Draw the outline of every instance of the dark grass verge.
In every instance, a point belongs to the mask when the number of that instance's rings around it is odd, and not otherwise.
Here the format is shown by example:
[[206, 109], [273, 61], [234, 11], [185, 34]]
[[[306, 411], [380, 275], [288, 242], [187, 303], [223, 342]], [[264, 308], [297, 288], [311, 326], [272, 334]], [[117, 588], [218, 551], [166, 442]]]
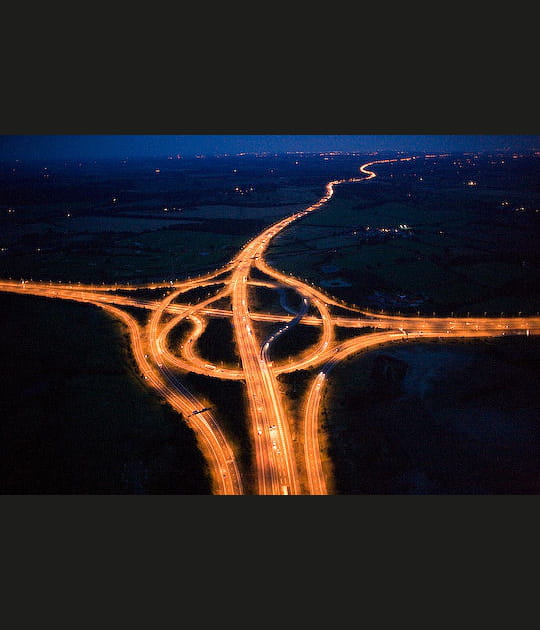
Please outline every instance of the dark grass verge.
[[278, 337], [271, 345], [269, 354], [272, 361], [285, 361], [293, 358], [303, 353], [319, 341], [322, 332], [322, 328], [317, 326], [307, 325], [299, 323]]
[[203, 333], [196, 343], [196, 350], [197, 354], [210, 363], [218, 365], [221, 367], [227, 366], [228, 367], [232, 366], [239, 367], [240, 358], [237, 352], [235, 343], [231, 318], [210, 318]]

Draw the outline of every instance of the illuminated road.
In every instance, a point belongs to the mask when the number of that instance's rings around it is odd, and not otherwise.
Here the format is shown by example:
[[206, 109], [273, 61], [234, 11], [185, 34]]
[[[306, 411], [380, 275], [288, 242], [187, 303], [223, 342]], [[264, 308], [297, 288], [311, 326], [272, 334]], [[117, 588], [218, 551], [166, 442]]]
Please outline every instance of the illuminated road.
[[[321, 199], [307, 208], [274, 223], [249, 242], [223, 267], [201, 277], [140, 285], [87, 285], [68, 283], [0, 280], [0, 291], [70, 300], [97, 305], [122, 322], [128, 328], [134, 357], [143, 380], [171, 405], [193, 430], [210, 470], [213, 494], [242, 494], [247, 491], [238, 459], [214, 403], [192, 393], [182, 380], [182, 373], [191, 372], [224, 380], [240, 381], [245, 385], [247, 416], [238, 409], [238, 425], [246, 424], [253, 446], [255, 487], [249, 491], [262, 495], [327, 494], [328, 486], [322, 461], [320, 439], [320, 410], [328, 377], [333, 367], [351, 355], [388, 343], [425, 338], [476, 338], [510, 335], [540, 335], [540, 317], [496, 318], [464, 318], [412, 317], [378, 314], [337, 301], [319, 289], [273, 268], [265, 262], [264, 255], [273, 238], [294, 222], [320, 209], [331, 200], [336, 186], [362, 182], [377, 177], [372, 166], [417, 159], [409, 157], [369, 162], [359, 168], [362, 177], [327, 182]], [[231, 322], [240, 365], [216, 365], [199, 355], [198, 342], [205, 333], [209, 318], [227, 318]], [[297, 356], [285, 361], [272, 361], [272, 344], [283, 335], [293, 335], [295, 325], [300, 323], [321, 329], [317, 342]], [[317, 370], [308, 387], [298, 418], [290, 402], [283, 396], [278, 376], [298, 370]], [[258, 287], [280, 291], [280, 303], [285, 312], [264, 312], [255, 308]], [[374, 330], [340, 343], [335, 342], [336, 327]], [[301, 307], [296, 315], [288, 309], [284, 297], [284, 289], [294, 290], [301, 300]], [[278, 328], [261, 341], [257, 327], [258, 323], [275, 324]], [[124, 308], [137, 309], [147, 321], [143, 325]], [[201, 288], [209, 289], [205, 298], [198, 298], [189, 292]], [[182, 342], [171, 342], [171, 335], [182, 327]], [[350, 312], [350, 316], [332, 314], [333, 307]], [[302, 434], [303, 448], [296, 444], [292, 436]], [[141, 289], [146, 290], [144, 299], [136, 294]], [[148, 297], [148, 290], [156, 292], [155, 298]]]

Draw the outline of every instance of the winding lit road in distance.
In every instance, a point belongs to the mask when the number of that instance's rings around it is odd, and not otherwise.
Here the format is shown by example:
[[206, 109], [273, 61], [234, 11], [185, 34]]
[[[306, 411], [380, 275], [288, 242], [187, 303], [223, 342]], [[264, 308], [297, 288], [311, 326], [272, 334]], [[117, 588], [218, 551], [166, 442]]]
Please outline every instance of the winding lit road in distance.
[[[132, 351], [142, 378], [177, 411], [194, 432], [201, 450], [208, 464], [214, 494], [245, 494], [246, 488], [243, 478], [248, 472], [238, 465], [239, 457], [211, 402], [190, 391], [182, 381], [182, 373], [190, 372], [225, 380], [241, 381], [246, 386], [247, 422], [254, 453], [255, 493], [262, 495], [328, 494], [328, 486], [322, 462], [320, 441], [320, 408], [329, 374], [335, 365], [352, 355], [390, 342], [427, 338], [477, 338], [519, 334], [536, 335], [540, 333], [540, 317], [496, 318], [461, 318], [415, 317], [377, 314], [336, 300], [319, 289], [272, 268], [263, 258], [272, 240], [292, 223], [320, 209], [331, 200], [336, 186], [361, 182], [375, 178], [376, 174], [370, 167], [386, 163], [410, 161], [416, 156], [369, 162], [359, 168], [362, 177], [327, 182], [323, 196], [314, 204], [274, 223], [245, 245], [236, 256], [220, 269], [196, 278], [138, 285], [88, 285], [64, 283], [0, 280], [0, 291], [78, 301], [98, 306], [126, 325], [131, 341]], [[230, 318], [240, 365], [215, 365], [197, 353], [197, 344], [211, 317]], [[281, 362], [272, 360], [272, 344], [283, 335], [292, 335], [298, 322], [321, 330], [317, 342], [296, 357]], [[261, 312], [253, 308], [256, 287], [294, 290], [302, 300], [298, 314]], [[279, 375], [297, 370], [317, 370], [309, 385], [297, 420], [280, 388]], [[335, 327], [364, 329], [363, 333], [339, 343], [335, 341]], [[262, 340], [259, 336], [257, 322], [276, 324], [279, 328]], [[214, 294], [193, 303], [189, 292], [204, 287], [214, 290]], [[188, 330], [176, 347], [170, 340], [171, 333], [186, 322]], [[144, 326], [123, 307], [149, 312]], [[160, 299], [137, 297], [136, 290], [159, 291]], [[350, 312], [350, 316], [332, 314], [333, 306]], [[243, 424], [242, 410], [238, 410], [238, 424]], [[302, 448], [293, 436], [302, 434]], [[317, 313], [307, 314], [310, 307]]]

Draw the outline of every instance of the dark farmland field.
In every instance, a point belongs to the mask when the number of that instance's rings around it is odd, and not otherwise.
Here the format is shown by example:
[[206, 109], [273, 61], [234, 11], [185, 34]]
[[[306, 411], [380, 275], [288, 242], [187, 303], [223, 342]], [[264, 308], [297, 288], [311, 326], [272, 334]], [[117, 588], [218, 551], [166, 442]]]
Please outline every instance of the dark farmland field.
[[344, 494], [538, 494], [540, 490], [540, 473], [538, 468], [540, 403], [538, 384], [540, 376], [540, 344], [537, 339], [518, 337], [477, 342], [425, 343], [396, 344], [352, 358], [334, 370], [323, 410], [337, 492]]
[[238, 158], [136, 161], [104, 161], [96, 163], [0, 164], [0, 277], [89, 282], [131, 282], [181, 278], [206, 272], [225, 263], [242, 245], [276, 217], [290, 215], [291, 208], [306, 205], [316, 200], [322, 192], [329, 168], [316, 159], [299, 173], [291, 169], [292, 160], [285, 157]]
[[268, 256], [275, 266], [325, 288], [329, 294], [373, 310], [450, 314], [536, 314], [540, 309], [540, 251], [537, 245], [540, 235], [540, 158], [509, 159], [491, 157], [474, 160], [452, 157], [438, 160], [379, 166], [380, 176], [372, 181], [340, 187], [327, 208], [288, 229], [270, 248]]
[[0, 294], [1, 355], [4, 361], [9, 357], [9, 370], [3, 370], [0, 391], [1, 472], [0, 477], [0, 492], [6, 494], [210, 494], [205, 463], [197, 447], [194, 435], [174, 412], [149, 391], [136, 371], [122, 327], [96, 307], [35, 297]]

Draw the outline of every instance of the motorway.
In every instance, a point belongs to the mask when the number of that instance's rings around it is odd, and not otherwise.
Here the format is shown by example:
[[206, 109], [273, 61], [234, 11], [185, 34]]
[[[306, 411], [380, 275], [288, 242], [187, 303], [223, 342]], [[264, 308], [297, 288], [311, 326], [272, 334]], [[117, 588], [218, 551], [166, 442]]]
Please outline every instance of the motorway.
[[[0, 280], [0, 291], [77, 301], [97, 305], [127, 326], [134, 357], [143, 380], [171, 405], [194, 432], [210, 471], [213, 493], [229, 495], [251, 493], [262, 495], [328, 494], [327, 476], [322, 463], [320, 436], [320, 410], [328, 377], [335, 365], [352, 355], [385, 344], [425, 338], [472, 338], [540, 334], [540, 317], [494, 318], [468, 318], [413, 317], [377, 314], [336, 300], [319, 289], [271, 267], [263, 258], [272, 240], [292, 223], [321, 208], [331, 200], [336, 186], [362, 182], [377, 177], [371, 166], [417, 159], [407, 157], [369, 162], [359, 168], [362, 177], [330, 181], [326, 184], [323, 196], [314, 204], [274, 223], [249, 242], [223, 267], [201, 277], [135, 285], [85, 285], [73, 283]], [[187, 371], [220, 379], [244, 383], [248, 417], [239, 409], [238, 424], [247, 426], [253, 447], [253, 471], [240, 470], [239, 457], [213, 403], [190, 391], [181, 379]], [[240, 364], [217, 366], [198, 354], [197, 344], [211, 317], [228, 318], [231, 323]], [[317, 342], [297, 356], [285, 361], [272, 361], [272, 346], [283, 334], [292, 335], [298, 323], [320, 328]], [[306, 369], [312, 376], [300, 409], [295, 411], [280, 387], [279, 375]], [[266, 312], [255, 309], [258, 287], [275, 289], [284, 312]], [[302, 301], [298, 312], [293, 313], [284, 300], [284, 288], [295, 291]], [[336, 327], [365, 329], [358, 335], [343, 342], [336, 342]], [[214, 294], [197, 302], [189, 292], [201, 287], [214, 288]], [[142, 299], [136, 295], [136, 289], [159, 289], [160, 299]], [[176, 346], [170, 340], [171, 333], [186, 322], [188, 330]], [[277, 330], [261, 338], [258, 323], [277, 325]], [[149, 313], [144, 325], [123, 307]], [[252, 471], [255, 479], [253, 487], [248, 489], [244, 480]], [[333, 306], [350, 312], [350, 316], [332, 313]]]

